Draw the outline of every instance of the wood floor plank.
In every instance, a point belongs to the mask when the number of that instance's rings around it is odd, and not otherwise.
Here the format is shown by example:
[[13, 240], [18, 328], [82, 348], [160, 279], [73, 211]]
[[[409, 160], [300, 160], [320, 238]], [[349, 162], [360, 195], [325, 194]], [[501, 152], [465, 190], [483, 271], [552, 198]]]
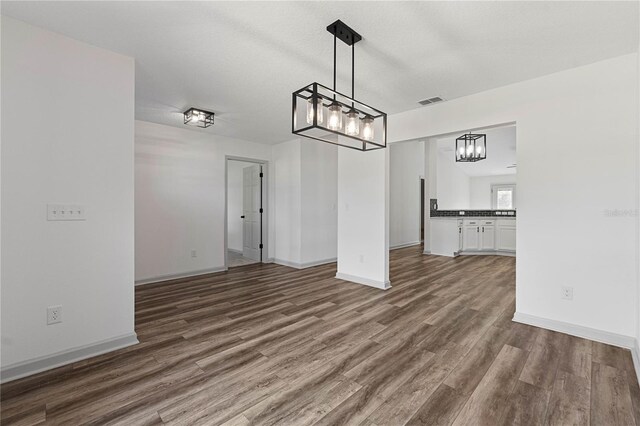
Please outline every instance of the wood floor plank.
[[610, 366], [597, 363], [593, 363], [592, 369], [592, 373], [591, 418], [592, 423], [596, 425], [635, 425], [635, 420], [633, 413], [633, 408], [627, 380], [626, 372]]
[[442, 383], [425, 403], [419, 409], [409, 420], [406, 424], [409, 426], [447, 426], [451, 424], [468, 398], [468, 395], [463, 395], [459, 393], [454, 389]]
[[590, 425], [590, 401], [591, 395], [590, 380], [585, 378], [572, 375], [563, 371], [559, 371], [555, 379], [547, 411], [546, 424], [554, 426], [577, 425]]
[[506, 401], [506, 409], [500, 421], [496, 424], [520, 426], [539, 425], [543, 425], [550, 395], [550, 391], [529, 384], [518, 380], [515, 388]]
[[494, 362], [467, 401], [459, 414], [454, 421], [453, 425], [495, 425], [496, 419], [500, 418], [506, 408], [505, 401], [515, 386], [526, 360], [527, 353], [517, 348], [505, 345], [497, 356]]
[[521, 375], [520, 380], [533, 385], [546, 389], [551, 389], [553, 385], [563, 348], [563, 343], [566, 337], [565, 335], [553, 331], [545, 330], [541, 330], [537, 339], [533, 346]]
[[497, 256], [463, 256], [456, 258], [423, 255], [419, 246], [390, 251], [390, 278], [394, 286], [387, 292], [335, 279], [335, 263], [299, 270], [273, 264], [252, 264], [222, 272], [135, 287], [136, 329], [141, 343], [26, 378], [2, 384], [0, 413], [2, 425], [69, 424], [121, 425], [194, 424], [241, 426], [252, 424], [391, 426], [405, 424], [573, 424], [632, 424], [640, 419], [640, 392], [629, 351], [513, 322], [515, 291], [515, 259]]

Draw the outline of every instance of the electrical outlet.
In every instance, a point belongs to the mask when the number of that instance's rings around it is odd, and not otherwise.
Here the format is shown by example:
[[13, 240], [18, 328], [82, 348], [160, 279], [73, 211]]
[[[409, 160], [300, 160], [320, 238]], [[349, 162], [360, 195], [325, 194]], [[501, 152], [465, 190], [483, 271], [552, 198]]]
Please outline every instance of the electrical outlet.
[[562, 287], [562, 291], [561, 295], [562, 299], [568, 300], [572, 300], [573, 298], [573, 288], [571, 287]]
[[195, 250], [191, 250], [191, 256], [192, 258], [196, 258], [197, 256], [197, 251]]
[[61, 323], [62, 321], [62, 308], [61, 304], [56, 306], [51, 306], [47, 308], [47, 325], [55, 324], [57, 323]]
[[82, 221], [86, 220], [86, 217], [84, 205], [78, 204], [47, 204], [47, 221]]

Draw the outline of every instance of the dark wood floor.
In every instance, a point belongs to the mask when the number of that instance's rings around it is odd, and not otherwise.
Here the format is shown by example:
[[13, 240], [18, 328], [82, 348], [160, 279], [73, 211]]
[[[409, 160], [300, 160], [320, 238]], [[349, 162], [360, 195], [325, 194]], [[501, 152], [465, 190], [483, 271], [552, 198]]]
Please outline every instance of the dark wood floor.
[[136, 289], [136, 328], [141, 344], [2, 386], [2, 424], [161, 424], [217, 424], [350, 425], [547, 424], [640, 425], [640, 394], [629, 351], [512, 322], [514, 307], [515, 259], [507, 257], [471, 256], [453, 259], [422, 255], [416, 247], [391, 252], [391, 289], [386, 292], [334, 279], [335, 264], [300, 271], [276, 265], [252, 265], [221, 273], [159, 285], [148, 285]]

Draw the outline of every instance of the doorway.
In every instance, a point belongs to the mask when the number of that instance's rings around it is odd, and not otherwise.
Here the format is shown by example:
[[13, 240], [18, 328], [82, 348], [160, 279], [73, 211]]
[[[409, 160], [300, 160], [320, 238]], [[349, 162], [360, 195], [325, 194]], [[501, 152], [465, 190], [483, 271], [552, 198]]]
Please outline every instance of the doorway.
[[266, 258], [265, 254], [266, 240], [266, 173], [267, 167], [264, 161], [241, 158], [227, 157], [226, 162], [226, 241], [225, 264], [227, 268], [242, 266], [263, 262]]

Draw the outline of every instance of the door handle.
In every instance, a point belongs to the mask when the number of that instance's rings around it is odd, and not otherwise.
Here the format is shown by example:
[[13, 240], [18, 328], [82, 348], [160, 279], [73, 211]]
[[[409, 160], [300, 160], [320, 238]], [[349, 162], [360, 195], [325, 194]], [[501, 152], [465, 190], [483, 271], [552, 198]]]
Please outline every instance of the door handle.
[[243, 215], [240, 217], [243, 219], [246, 217]]

